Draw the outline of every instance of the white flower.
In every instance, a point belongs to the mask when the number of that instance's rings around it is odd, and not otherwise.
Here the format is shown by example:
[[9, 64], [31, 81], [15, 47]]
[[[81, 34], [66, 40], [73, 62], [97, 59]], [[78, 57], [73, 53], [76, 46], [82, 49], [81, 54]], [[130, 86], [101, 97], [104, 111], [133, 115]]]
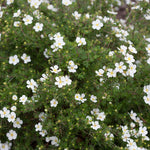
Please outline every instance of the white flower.
[[104, 70], [102, 69], [97, 70], [99, 71], [95, 71], [95, 72], [97, 75], [98, 76], [103, 76], [104, 72]]
[[123, 45], [121, 45], [120, 48], [117, 48], [121, 54], [122, 53], [124, 56], [126, 53], [127, 47]]
[[149, 105], [150, 105], [150, 94], [148, 95], [143, 97], [145, 103]]
[[143, 90], [146, 94], [150, 94], [150, 85], [146, 85], [146, 87], [145, 85]]
[[15, 27], [19, 27], [21, 23], [20, 21], [15, 21], [14, 24]]
[[98, 108], [94, 108], [91, 112], [92, 115], [97, 115], [99, 113], [99, 109]]
[[9, 130], [9, 131], [6, 135], [10, 141], [11, 140], [18, 138], [17, 137], [17, 133], [13, 130]]
[[16, 117], [16, 113], [12, 112], [8, 115], [8, 122], [14, 122]]
[[56, 74], [60, 72], [62, 70], [57, 68], [59, 68], [58, 65], [55, 65], [49, 68], [52, 70], [50, 70], [51, 72]]
[[21, 58], [24, 62], [25, 64], [29, 62], [31, 62], [30, 56], [28, 56], [24, 53], [21, 57]]
[[125, 56], [125, 61], [126, 59], [127, 63], [130, 63], [128, 64], [135, 62], [135, 60], [133, 56], [134, 55], [131, 55], [127, 53]]
[[69, 76], [66, 75], [65, 77], [65, 81], [66, 85], [71, 85], [72, 81], [69, 77]]
[[35, 130], [38, 131], [42, 131], [42, 126], [40, 122], [37, 124], [35, 124]]
[[31, 80], [27, 80], [26, 84], [27, 82], [27, 88], [31, 88], [33, 91], [36, 86], [37, 89], [38, 86], [36, 82], [32, 79]]
[[93, 95], [91, 95], [90, 100], [95, 103], [97, 102], [97, 97]]
[[103, 23], [98, 19], [96, 19], [96, 20], [92, 22], [92, 28], [98, 30], [99, 30], [103, 27]]
[[72, 14], [75, 18], [76, 20], [80, 19], [81, 15], [82, 14], [80, 14], [76, 11], [73, 13]]
[[15, 65], [20, 62], [19, 61], [19, 60], [17, 55], [13, 55], [15, 56], [10, 56], [9, 59], [9, 64], [11, 64]]
[[0, 143], [0, 150], [10, 150], [8, 143]]
[[1, 118], [8, 117], [8, 116], [10, 112], [10, 110], [9, 110], [5, 107], [4, 106], [2, 110], [0, 110], [0, 112]]
[[150, 52], [150, 44], [148, 44], [146, 48], [146, 50], [149, 54]]
[[114, 51], [110, 51], [108, 55], [110, 56], [110, 57], [114, 55]]
[[92, 126], [91, 127], [95, 130], [99, 129], [100, 128], [102, 127], [100, 126], [98, 121], [92, 121], [91, 124], [92, 122]]
[[128, 48], [130, 52], [137, 54], [135, 53], [137, 53], [137, 51], [131, 44]]
[[16, 111], [17, 107], [16, 109], [16, 106], [12, 106], [11, 109], [12, 111]]
[[19, 17], [21, 13], [21, 12], [20, 8], [16, 13], [13, 14], [13, 17]]
[[78, 46], [85, 45], [86, 45], [86, 43], [85, 38], [82, 38], [78, 37], [77, 36], [76, 41], [78, 45]]
[[143, 135], [141, 136], [146, 136], [148, 133], [147, 128], [145, 127], [140, 127], [139, 130], [139, 134]]
[[0, 17], [1, 19], [3, 15], [3, 11], [0, 11]]
[[12, 4], [14, 1], [15, 0], [7, 0], [6, 4], [7, 2], [7, 6], [8, 5]]
[[25, 15], [25, 18], [24, 16], [23, 20], [25, 24], [25, 25], [32, 24], [33, 17], [29, 15]]
[[77, 64], [76, 66], [72, 60], [70, 61], [69, 62], [69, 66], [67, 67], [69, 72], [73, 72], [72, 73], [76, 72], [77, 67], [78, 68]]
[[43, 23], [36, 23], [34, 27], [33, 25], [33, 29], [37, 32], [44, 30], [43, 29]]
[[47, 134], [47, 131], [46, 130], [42, 130], [38, 133], [43, 137]]
[[48, 74], [42, 74], [42, 77], [40, 79], [41, 82], [43, 82], [48, 78]]
[[19, 102], [22, 102], [23, 106], [27, 100], [27, 97], [24, 95], [22, 95], [19, 100]]
[[66, 6], [68, 6], [72, 4], [72, 1], [70, 0], [62, 0], [62, 4]]
[[39, 115], [39, 119], [40, 121], [44, 121], [46, 118], [46, 114], [43, 112], [42, 111]]
[[147, 58], [147, 63], [150, 64], [150, 57], [148, 60]]
[[108, 71], [107, 74], [108, 78], [111, 77], [116, 77], [116, 70], [110, 69], [106, 70]]
[[86, 119], [88, 119], [88, 124], [92, 124], [92, 117], [90, 116], [86, 116]]
[[59, 146], [60, 140], [57, 140], [59, 139], [55, 136], [52, 136], [51, 138], [50, 136], [51, 144], [55, 146]]
[[21, 128], [21, 126], [23, 123], [23, 122], [20, 118], [16, 118], [16, 119], [13, 123], [13, 127], [16, 128]]
[[55, 47], [62, 49], [65, 44], [65, 42], [61, 39], [57, 39], [54, 44]]
[[54, 99], [53, 99], [50, 101], [51, 107], [56, 107], [58, 103], [58, 101]]
[[60, 77], [55, 77], [55, 81], [56, 79], [55, 85], [58, 85], [58, 88], [61, 88], [66, 85], [65, 81], [65, 77], [63, 76], [58, 76]]
[[30, 7], [40, 8], [39, 7], [42, 1], [40, 0], [31, 0]]
[[18, 99], [17, 95], [13, 95], [12, 98], [12, 99], [16, 101]]
[[126, 133], [122, 135], [122, 138], [124, 142], [126, 142], [130, 139], [130, 135], [127, 131]]
[[123, 62], [119, 62], [121, 63], [115, 63], [116, 68], [114, 69], [118, 72], [123, 73], [123, 72], [126, 68], [126, 67]]
[[97, 113], [97, 120], [99, 120], [104, 121], [105, 117], [106, 117], [104, 112], [100, 112], [102, 113]]

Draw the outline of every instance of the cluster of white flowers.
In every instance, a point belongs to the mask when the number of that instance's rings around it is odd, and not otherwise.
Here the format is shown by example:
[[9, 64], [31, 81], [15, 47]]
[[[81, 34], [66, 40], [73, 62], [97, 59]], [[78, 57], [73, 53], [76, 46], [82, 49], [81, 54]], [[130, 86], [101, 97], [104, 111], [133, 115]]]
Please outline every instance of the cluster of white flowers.
[[146, 85], [146, 87], [145, 85], [143, 91], [148, 95], [143, 97], [145, 103], [149, 105], [150, 105], [150, 85]]
[[86, 45], [86, 43], [85, 38], [82, 38], [78, 37], [77, 36], [76, 41], [78, 45], [78, 46], [85, 45]]
[[59, 86], [58, 87], [58, 88], [62, 88], [62, 87], [67, 85], [71, 85], [72, 81], [69, 77], [70, 76], [65, 75], [67, 76], [63, 76], [55, 77], [56, 83], [55, 81], [55, 85]]
[[77, 68], [79, 67], [76, 65], [75, 64], [71, 59], [68, 64], [70, 65], [67, 67], [69, 72], [75, 73]]
[[109, 131], [107, 131], [104, 135], [107, 141], [108, 140], [113, 140], [114, 139], [114, 135]]
[[26, 82], [27, 84], [27, 88], [31, 88], [32, 92], [34, 93], [37, 88], [38, 88], [38, 84], [36, 82], [36, 80], [35, 82], [32, 78], [31, 80], [27, 80]]
[[54, 52], [58, 51], [58, 49], [63, 49], [64, 44], [65, 46], [65, 41], [64, 43], [63, 38], [59, 32], [57, 33], [52, 37], [51, 38], [50, 40], [55, 40], [55, 41], [51, 46], [51, 48], [53, 49], [53, 53]]
[[75, 100], [79, 101], [79, 104], [83, 103], [88, 99], [84, 98], [85, 96], [85, 94], [84, 93], [80, 94], [76, 93], [78, 94], [75, 94]]
[[101, 127], [99, 123], [99, 119], [101, 121], [105, 121], [103, 120], [107, 117], [106, 116], [104, 112], [99, 112], [101, 111], [97, 108], [94, 108], [91, 112], [92, 116], [93, 114], [94, 116], [98, 121], [93, 121], [91, 116], [86, 116], [87, 121], [88, 119], [88, 124], [92, 125], [91, 126], [91, 128], [93, 128], [95, 130], [102, 128]]
[[[16, 128], [21, 128], [21, 126], [23, 123], [23, 122], [20, 118], [16, 118], [16, 113], [13, 111], [16, 111], [17, 107], [16, 109], [16, 106], [12, 106], [11, 109], [11, 111], [5, 107], [4, 106], [2, 110], [0, 110], [0, 117], [3, 118], [7, 118], [8, 122], [12, 122], [13, 123], [13, 127]], [[17, 134], [16, 131], [12, 130], [9, 130], [8, 134], [7, 132], [6, 135], [9, 141], [14, 140], [17, 138]], [[8, 143], [1, 143], [0, 141], [0, 148], [5, 150], [6, 148], [9, 149], [11, 145], [8, 145]]]
[[[15, 56], [10, 56], [9, 59], [9, 64], [17, 65], [15, 64], [19, 63], [19, 59], [17, 55], [13, 55]], [[21, 58], [24, 62], [26, 64], [29, 62], [31, 62], [31, 60], [30, 56], [26, 56], [28, 55], [24, 53], [23, 54], [21, 57]]]
[[[129, 112], [130, 118], [135, 122], [131, 122], [130, 124], [130, 128], [132, 129], [129, 129], [127, 125], [123, 126], [121, 126], [122, 132], [123, 133], [122, 136], [122, 140], [127, 143], [127, 148], [130, 150], [142, 150], [142, 148], [137, 146], [136, 142], [132, 139], [132, 138], [136, 139], [134, 138], [142, 137], [143, 142], [144, 141], [148, 141], [150, 140], [148, 136], [147, 137], [148, 132], [146, 127], [143, 126], [143, 121], [139, 119], [141, 118], [137, 117], [137, 114], [132, 111], [134, 110], [131, 110], [130, 114]], [[138, 131], [135, 129], [136, 125], [135, 123], [138, 123], [139, 127], [139, 130]]]

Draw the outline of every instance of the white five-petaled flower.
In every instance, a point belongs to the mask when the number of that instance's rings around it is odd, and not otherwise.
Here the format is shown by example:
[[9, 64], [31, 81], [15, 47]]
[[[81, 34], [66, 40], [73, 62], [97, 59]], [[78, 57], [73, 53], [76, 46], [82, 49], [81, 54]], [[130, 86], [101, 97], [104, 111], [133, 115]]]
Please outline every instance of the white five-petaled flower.
[[127, 53], [125, 56], [125, 61], [126, 59], [127, 63], [130, 63], [128, 64], [135, 62], [135, 60], [133, 56], [134, 55], [131, 55]]
[[78, 45], [78, 46], [85, 45], [86, 45], [86, 43], [85, 38], [82, 38], [78, 37], [77, 36], [76, 41]]
[[15, 0], [7, 0], [6, 4], [7, 2], [7, 6], [8, 5], [12, 4], [14, 1]]
[[25, 25], [32, 24], [33, 17], [29, 15], [25, 15], [25, 17], [23, 19]]
[[33, 29], [37, 32], [44, 30], [43, 29], [43, 23], [36, 23], [34, 27], [33, 25]]
[[8, 130], [10, 131], [5, 135], [7, 136], [9, 140], [12, 140], [17, 138], [17, 134], [16, 131], [12, 130]]
[[21, 23], [20, 21], [15, 21], [14, 24], [15, 27], [19, 27]]
[[95, 103], [97, 102], [97, 97], [93, 95], [91, 95], [90, 100]]
[[35, 124], [35, 130], [38, 131], [42, 131], [42, 126], [40, 122], [37, 124]]
[[61, 88], [66, 85], [65, 80], [66, 79], [62, 76], [57, 77], [55, 78], [56, 80], [55, 85], [58, 85], [58, 88]]
[[13, 123], [13, 127], [16, 128], [21, 128], [21, 126], [23, 123], [23, 122], [20, 118], [16, 118], [16, 119]]
[[12, 112], [8, 115], [8, 122], [14, 122], [16, 117], [16, 113]]
[[111, 77], [116, 77], [116, 70], [110, 69], [106, 70], [108, 71], [107, 74], [108, 78]]
[[17, 95], [13, 95], [12, 98], [12, 99], [16, 101], [18, 99]]
[[62, 0], [62, 4], [66, 6], [68, 6], [72, 4], [72, 1], [70, 0]]
[[46, 130], [42, 130], [38, 133], [43, 137], [47, 134], [47, 131]]
[[53, 99], [50, 101], [51, 107], [56, 107], [58, 103], [59, 102], [55, 99]]
[[131, 44], [128, 48], [130, 52], [137, 54], [135, 53], [137, 53], [137, 51]]
[[81, 94], [75, 94], [75, 100], [77, 100], [83, 103], [88, 99], [84, 98], [85, 96], [85, 94], [83, 93]]
[[99, 120], [104, 121], [104, 120], [106, 116], [104, 112], [100, 112], [102, 113], [97, 113], [97, 120]]
[[124, 62], [119, 62], [121, 63], [115, 63], [116, 68], [114, 69], [118, 72], [123, 73], [123, 72], [126, 68], [126, 65], [125, 67]]
[[55, 146], [59, 146], [60, 140], [55, 136], [51, 136], [53, 137], [49, 137], [49, 140], [51, 140], [51, 144]]
[[4, 106], [2, 110], [0, 110], [0, 114], [1, 118], [8, 117], [8, 116], [10, 112], [10, 110], [9, 110], [5, 107]]
[[98, 121], [92, 121], [91, 124], [92, 122], [91, 128], [94, 128], [92, 129], [96, 130], [102, 127], [100, 126]]
[[37, 89], [38, 85], [32, 78], [31, 80], [27, 80], [26, 84], [27, 82], [27, 88], [31, 88], [33, 91], [36, 86]]
[[19, 98], [19, 102], [20, 102], [24, 105], [27, 100], [27, 97], [24, 95], [23, 95]]
[[72, 14], [75, 18], [76, 20], [80, 19], [81, 15], [82, 14], [80, 14], [76, 11], [73, 13]]
[[103, 76], [104, 72], [104, 70], [102, 69], [97, 70], [99, 71], [95, 71], [95, 72], [97, 75], [98, 76]]
[[11, 64], [15, 65], [20, 62], [19, 61], [19, 60], [17, 55], [13, 55], [15, 56], [10, 56], [9, 59], [9, 64]]
[[60, 72], [62, 70], [60, 69], [59, 69], [58, 65], [55, 65], [49, 68], [52, 70], [50, 70], [51, 72], [56, 74]]
[[30, 56], [28, 56], [24, 53], [21, 57], [21, 58], [24, 62], [25, 64], [29, 62], [31, 62]]
[[78, 68], [77, 64], [76, 66], [72, 60], [70, 61], [69, 62], [69, 66], [67, 67], [69, 72], [73, 72], [72, 73], [76, 72], [77, 67]]
[[20, 8], [18, 11], [17, 9], [17, 12], [13, 14], [13, 17], [19, 17], [21, 13], [21, 12]]
[[98, 19], [96, 19], [96, 20], [92, 22], [92, 28], [98, 30], [99, 30], [103, 27], [103, 23]]

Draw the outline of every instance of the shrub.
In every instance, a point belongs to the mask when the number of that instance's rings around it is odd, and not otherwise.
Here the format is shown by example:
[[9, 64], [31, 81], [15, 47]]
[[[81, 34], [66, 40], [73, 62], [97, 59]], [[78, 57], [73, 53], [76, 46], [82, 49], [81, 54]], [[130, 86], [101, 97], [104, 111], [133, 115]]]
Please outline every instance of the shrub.
[[[36, 149], [40, 150], [51, 149], [101, 150], [114, 149], [144, 150], [149, 148], [149, 130], [150, 120], [149, 116], [150, 106], [150, 78], [149, 74], [150, 64], [150, 26], [149, 22], [150, 18], [149, 0], [138, 0], [135, 2], [129, 0], [124, 2], [116, 0], [109, 1], [105, 0], [101, 1], [95, 0], [57, 0], [49, 2], [48, 0], [2, 0], [0, 11], [0, 61], [1, 59], [0, 68], [1, 72], [0, 81], [0, 115], [1, 119], [0, 124], [0, 149], [12, 149], [17, 150]], [[125, 20], [121, 19], [121, 6], [125, 6]]]

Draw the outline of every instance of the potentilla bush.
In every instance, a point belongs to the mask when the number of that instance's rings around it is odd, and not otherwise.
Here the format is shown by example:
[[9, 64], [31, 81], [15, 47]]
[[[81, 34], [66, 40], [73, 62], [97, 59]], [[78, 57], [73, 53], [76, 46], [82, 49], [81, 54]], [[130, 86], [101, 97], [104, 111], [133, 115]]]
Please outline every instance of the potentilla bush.
[[[150, 24], [150, 5], [149, 0], [127, 0], [123, 1], [119, 0], [57, 0], [53, 1], [45, 0], [1, 0], [0, 7], [0, 102], [0, 150], [56, 150], [118, 150], [148, 150], [150, 147], [149, 141], [150, 119], [149, 115], [150, 109]], [[124, 15], [124, 19], [118, 19], [123, 17]]]

